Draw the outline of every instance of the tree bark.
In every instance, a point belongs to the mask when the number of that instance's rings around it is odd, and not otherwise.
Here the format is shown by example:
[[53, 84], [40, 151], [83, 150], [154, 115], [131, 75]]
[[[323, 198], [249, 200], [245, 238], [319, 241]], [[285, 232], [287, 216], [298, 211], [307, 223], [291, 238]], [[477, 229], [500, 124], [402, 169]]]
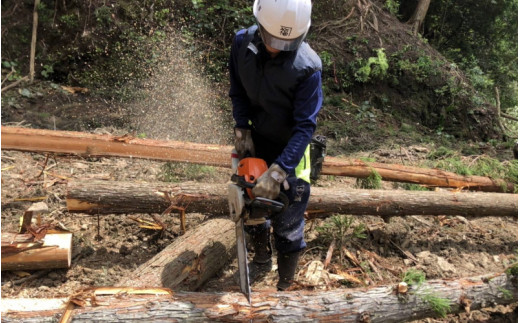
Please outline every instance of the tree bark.
[[1, 271], [12, 270], [33, 270], [63, 268], [69, 268], [71, 264], [72, 242], [72, 233], [48, 233], [43, 237], [42, 241], [34, 241], [33, 235], [29, 234], [4, 233], [1, 234], [2, 257], [1, 255]]
[[120, 292], [121, 288], [103, 288], [85, 293], [84, 306], [80, 308], [69, 305], [70, 311], [64, 313], [64, 306], [43, 311], [18, 311], [15, 307], [3, 313], [2, 322], [52, 322], [60, 315], [69, 314], [73, 322], [86, 322], [157, 321], [238, 322], [245, 321], [278, 322], [283, 321], [300, 322], [304, 321], [321, 322], [400, 322], [438, 316], [421, 297], [427, 289], [432, 291], [435, 295], [450, 300], [450, 313], [474, 310], [498, 304], [510, 304], [517, 301], [516, 277], [499, 274], [446, 280], [434, 280], [425, 282], [420, 288], [415, 287], [410, 289], [407, 294], [398, 296], [395, 291], [396, 285], [379, 286], [368, 288], [340, 289], [332, 291], [295, 291], [289, 292], [253, 291], [251, 306], [243, 295], [238, 293], [214, 293], [178, 292], [171, 295], [163, 293], [151, 296], [149, 289], [141, 294], [136, 290], [131, 293]]
[[179, 237], [171, 244], [148, 261], [135, 270], [131, 276], [125, 278], [119, 282], [118, 286], [145, 287], [149, 286], [164, 287], [174, 290], [194, 290], [216, 274], [234, 255], [236, 251], [235, 224], [229, 219], [210, 219]]
[[[1, 139], [2, 149], [6, 149], [37, 152], [47, 152], [76, 154], [82, 156], [102, 156], [144, 158], [150, 159], [201, 164], [223, 167], [230, 167], [230, 160], [231, 146], [226, 146], [173, 141], [164, 141], [135, 138], [129, 135], [122, 136], [98, 135], [88, 133], [7, 127], [3, 126], [1, 130]], [[322, 169], [322, 175], [349, 176], [359, 178], [366, 178], [374, 171], [380, 174], [383, 180], [389, 181], [415, 183], [424, 185], [440, 187], [463, 188], [493, 192], [514, 192], [514, 185], [503, 180], [479, 176], [463, 176], [435, 169], [429, 169], [399, 165], [362, 162], [364, 161], [326, 157]]]
[[350, 160], [331, 157], [327, 157], [323, 165], [322, 175], [348, 176], [358, 178], [368, 178], [374, 170], [386, 181], [412, 183], [433, 187], [456, 188], [465, 188], [471, 190], [490, 192], [514, 192], [515, 188], [512, 183], [508, 183], [501, 179], [492, 179], [488, 177], [478, 176], [464, 176], [436, 169], [431, 169], [392, 164], [387, 164], [371, 162], [366, 162], [359, 160]]
[[430, 0], [419, 0], [418, 4], [412, 16], [407, 23], [412, 24], [412, 31], [414, 35], [417, 35], [418, 31], [422, 25], [430, 5]]
[[[380, 190], [339, 190], [332, 188], [313, 187], [307, 211], [316, 216], [326, 216], [332, 213], [363, 215], [398, 216], [411, 215], [448, 215], [477, 216], [517, 216], [518, 208], [518, 194], [471, 192]], [[228, 215], [227, 189], [226, 184], [205, 184], [190, 182], [177, 184], [92, 181], [70, 181], [68, 185], [66, 200], [68, 212], [99, 214], [126, 213], [161, 213], [172, 204], [164, 195], [176, 196], [180, 206], [187, 205], [189, 198], [183, 201], [181, 197], [185, 194], [198, 198], [190, 203], [186, 209], [187, 212], [197, 212], [215, 215]]]

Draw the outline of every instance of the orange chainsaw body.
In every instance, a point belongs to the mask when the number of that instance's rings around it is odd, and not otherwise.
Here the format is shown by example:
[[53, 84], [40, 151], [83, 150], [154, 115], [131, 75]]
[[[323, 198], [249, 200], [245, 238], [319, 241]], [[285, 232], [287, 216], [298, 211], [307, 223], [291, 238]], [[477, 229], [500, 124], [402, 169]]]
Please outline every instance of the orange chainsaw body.
[[[269, 169], [266, 163], [263, 159], [251, 157], [247, 157], [240, 160], [237, 169], [237, 175], [242, 176], [246, 182], [254, 184], [261, 175]], [[254, 197], [250, 188], [246, 189], [249, 198], [254, 199]]]

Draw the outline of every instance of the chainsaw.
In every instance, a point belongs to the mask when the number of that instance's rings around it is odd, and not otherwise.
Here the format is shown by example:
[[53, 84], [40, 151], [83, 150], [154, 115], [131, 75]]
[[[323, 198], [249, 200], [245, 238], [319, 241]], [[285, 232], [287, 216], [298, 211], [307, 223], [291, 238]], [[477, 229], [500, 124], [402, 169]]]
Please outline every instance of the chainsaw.
[[261, 197], [255, 197], [252, 192], [252, 188], [256, 185], [256, 181], [268, 168], [266, 162], [259, 158], [248, 157], [239, 161], [236, 169], [236, 173], [231, 176], [231, 183], [228, 184], [228, 199], [231, 219], [235, 222], [235, 226], [237, 245], [237, 253], [240, 282], [240, 290], [246, 297], [250, 305], [251, 303], [251, 294], [249, 276], [246, 241], [244, 228], [244, 224], [247, 220], [252, 219], [271, 218], [284, 211], [288, 204], [288, 199], [285, 194], [281, 193], [276, 200], [269, 199]]

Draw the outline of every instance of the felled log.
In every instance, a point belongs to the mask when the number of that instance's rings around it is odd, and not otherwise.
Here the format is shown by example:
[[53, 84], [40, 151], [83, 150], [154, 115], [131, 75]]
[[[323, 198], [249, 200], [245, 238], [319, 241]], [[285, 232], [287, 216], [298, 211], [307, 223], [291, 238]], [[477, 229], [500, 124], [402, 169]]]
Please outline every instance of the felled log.
[[332, 291], [297, 291], [289, 292], [253, 291], [251, 306], [241, 293], [175, 292], [170, 295], [161, 292], [151, 296], [148, 289], [140, 295], [138, 289], [131, 293], [121, 292], [121, 288], [92, 290], [90, 298], [82, 303], [85, 307], [74, 307], [69, 305], [69, 311], [65, 311], [65, 305], [58, 309], [54, 308], [46, 311], [17, 311], [15, 307], [3, 313], [2, 322], [51, 322], [61, 315], [69, 314], [73, 322], [107, 321], [114, 322], [137, 320], [156, 321], [239, 322], [243, 321], [274, 322], [286, 321], [295, 322], [309, 321], [316, 322], [400, 322], [438, 316], [422, 296], [428, 290], [435, 295], [449, 300], [451, 314], [501, 304], [510, 304], [517, 301], [517, 290], [512, 278], [503, 274], [444, 280], [434, 280], [425, 282], [421, 287], [411, 288], [406, 294], [397, 296], [396, 285], [381, 286], [368, 288], [340, 289]]
[[[2, 149], [38, 152], [48, 152], [74, 154], [82, 156], [102, 156], [142, 158], [170, 161], [194, 163], [224, 167], [230, 167], [230, 158], [231, 146], [215, 145], [173, 141], [166, 141], [134, 138], [130, 135], [116, 136], [66, 131], [58, 131], [1, 126], [1, 143]], [[514, 192], [514, 185], [503, 180], [479, 176], [463, 176], [439, 170], [388, 164], [366, 162], [359, 160], [354, 160], [326, 157], [322, 169], [322, 175], [349, 176], [359, 178], [366, 178], [374, 171], [380, 174], [383, 180], [388, 181], [414, 183], [436, 187], [467, 188], [471, 190], [477, 190], [493, 192]]]
[[1, 143], [2, 149], [36, 152], [49, 152], [71, 154], [88, 157], [122, 157], [143, 158], [157, 160], [184, 162], [218, 166], [230, 167], [230, 161], [231, 147], [225, 146], [201, 144], [188, 142], [168, 141], [135, 138], [131, 135], [117, 136], [68, 131], [58, 131], [1, 126]]
[[384, 181], [412, 183], [433, 187], [458, 188], [465, 188], [471, 190], [490, 192], [514, 192], [514, 184], [505, 181], [501, 179], [493, 179], [489, 177], [477, 176], [463, 176], [458, 174], [437, 169], [431, 169], [408, 166], [393, 164], [387, 164], [371, 162], [366, 162], [359, 160], [348, 160], [331, 157], [327, 157], [323, 165], [322, 174], [360, 178], [365, 178], [371, 175], [373, 171], [377, 172]]
[[182, 207], [186, 207], [187, 211], [222, 214], [228, 213], [227, 194], [227, 188], [224, 184], [218, 185], [193, 182], [187, 182], [180, 184], [174, 184], [161, 182], [153, 183], [120, 182], [116, 181], [69, 181], [67, 185], [66, 202], [69, 212], [106, 214], [115, 213], [161, 213], [173, 204]]
[[[517, 216], [518, 208], [518, 194], [471, 192], [382, 190], [339, 190], [332, 188], [313, 187], [307, 212], [320, 216], [326, 216], [332, 213], [363, 215], [398, 216], [411, 215], [451, 215], [474, 216]], [[187, 212], [210, 213], [214, 215], [228, 214], [227, 189], [226, 184], [204, 184], [192, 182], [174, 184], [158, 183], [141, 183], [105, 181], [69, 181], [66, 199], [68, 212], [108, 214], [117, 213], [161, 213], [172, 203], [165, 196], [177, 196], [180, 205], [188, 205]], [[188, 202], [181, 199], [183, 195], [202, 198]]]
[[153, 286], [169, 288], [173, 290], [194, 290], [216, 274], [236, 252], [235, 224], [231, 220], [218, 218], [206, 221], [197, 227], [189, 230], [183, 235], [174, 240], [171, 244], [152, 258], [137, 268], [130, 276], [126, 277], [117, 284], [120, 286], [145, 287]]
[[69, 268], [71, 264], [72, 244], [72, 233], [48, 233], [40, 240], [35, 240], [32, 234], [3, 233], [1, 235], [1, 271], [12, 270], [33, 270], [63, 268]]

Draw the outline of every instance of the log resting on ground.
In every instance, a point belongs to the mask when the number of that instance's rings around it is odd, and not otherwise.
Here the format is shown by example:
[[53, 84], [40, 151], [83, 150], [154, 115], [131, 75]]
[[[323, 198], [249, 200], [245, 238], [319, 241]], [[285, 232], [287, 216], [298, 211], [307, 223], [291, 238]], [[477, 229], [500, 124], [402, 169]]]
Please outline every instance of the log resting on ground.
[[177, 238], [168, 246], [149, 260], [137, 268], [130, 276], [126, 277], [117, 284], [121, 286], [144, 287], [150, 286], [165, 287], [174, 290], [195, 290], [212, 277], [236, 254], [235, 223], [228, 219], [211, 219], [206, 221]]
[[[160, 160], [192, 163], [225, 167], [230, 168], [230, 154], [233, 147], [229, 146], [192, 143], [187, 142], [141, 139], [128, 135], [120, 136], [104, 135], [67, 131], [58, 131], [1, 126], [1, 145], [2, 149], [38, 152], [48, 152], [72, 154], [89, 157], [100, 156], [143, 158]], [[322, 175], [347, 176], [361, 178], [366, 178], [374, 171], [380, 174], [383, 180], [389, 181], [415, 183], [431, 186], [459, 188], [495, 192], [514, 192], [514, 185], [503, 180], [480, 176], [463, 176], [453, 173], [439, 170], [397, 165], [365, 162], [360, 160], [337, 158], [327, 156], [323, 164]]]
[[1, 236], [2, 253], [1, 258], [1, 271], [12, 270], [33, 270], [46, 269], [69, 268], [71, 264], [72, 252], [72, 233], [47, 233], [41, 240], [35, 241], [33, 234], [22, 234], [3, 232]]
[[[413, 287], [404, 295], [396, 295], [396, 285], [381, 286], [366, 288], [342, 289], [331, 291], [294, 291], [290, 292], [252, 291], [252, 305], [248, 304], [246, 299], [241, 293], [174, 292], [170, 295], [162, 293], [151, 296], [149, 290], [141, 295], [137, 293], [111, 292], [109, 288], [102, 288], [102, 292], [91, 291], [91, 301], [95, 301], [97, 306], [90, 305], [87, 298], [85, 307], [77, 307], [69, 312], [72, 322], [161, 321], [186, 321], [207, 322], [224, 321], [228, 322], [251, 321], [263, 321], [276, 322], [285, 321], [300, 322], [304, 321], [323, 322], [400, 322], [438, 316], [421, 297], [428, 290], [437, 296], [449, 300], [451, 313], [457, 313], [467, 310], [474, 310], [499, 304], [511, 304], [517, 301], [517, 277], [498, 274], [446, 280], [425, 281], [421, 288]], [[2, 313], [2, 322], [54, 322], [57, 316], [63, 315], [64, 307], [60, 309], [50, 309], [46, 311], [17, 311], [13, 308]]]
[[[313, 187], [307, 211], [313, 216], [325, 216], [335, 213], [362, 215], [396, 216], [415, 215], [443, 215], [482, 216], [517, 216], [518, 208], [518, 194], [475, 192], [381, 190], [337, 190], [333, 188]], [[161, 213], [172, 204], [164, 195], [177, 196], [180, 205], [188, 205], [186, 212], [197, 212], [218, 215], [228, 214], [227, 189], [226, 184], [205, 184], [190, 182], [176, 184], [99, 181], [72, 181], [68, 183], [67, 198], [67, 209], [71, 212], [98, 214], [129, 213]], [[191, 195], [191, 199], [181, 200], [183, 194]]]

